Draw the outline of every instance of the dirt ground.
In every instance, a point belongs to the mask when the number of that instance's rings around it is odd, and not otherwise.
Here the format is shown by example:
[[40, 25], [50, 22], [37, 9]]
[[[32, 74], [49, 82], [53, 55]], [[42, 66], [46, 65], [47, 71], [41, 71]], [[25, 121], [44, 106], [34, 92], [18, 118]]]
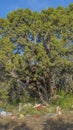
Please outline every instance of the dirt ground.
[[26, 116], [24, 120], [20, 120], [16, 119], [15, 120], [11, 120], [8, 118], [0, 118], [0, 130], [73, 130], [73, 112], [64, 112], [66, 113], [62, 113], [62, 115], [58, 116], [50, 116], [46, 115], [40, 116], [38, 115], [27, 117]]

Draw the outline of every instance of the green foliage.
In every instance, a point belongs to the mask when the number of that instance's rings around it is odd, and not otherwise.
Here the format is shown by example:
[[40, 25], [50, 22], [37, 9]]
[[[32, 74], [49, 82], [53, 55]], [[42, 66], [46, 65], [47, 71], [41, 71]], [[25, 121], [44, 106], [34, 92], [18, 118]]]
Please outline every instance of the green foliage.
[[73, 94], [71, 93], [67, 94], [62, 90], [59, 94], [61, 97], [57, 100], [56, 105], [62, 106], [60, 107], [67, 110], [73, 110]]
[[[49, 97], [54, 95], [56, 94], [55, 90], [64, 90], [67, 94], [68, 92], [73, 93], [73, 3], [66, 8], [60, 7], [56, 8], [58, 9], [50, 8], [46, 10], [42, 10], [40, 13], [34, 12], [28, 9], [24, 10], [23, 9], [19, 9], [16, 11], [11, 12], [13, 13], [8, 14], [7, 18], [5, 19], [0, 18], [0, 83], [1, 81], [0, 87], [4, 90], [0, 89], [0, 100], [4, 100], [6, 97], [6, 100], [12, 102], [17, 103], [21, 101], [24, 102], [28, 102], [34, 98], [35, 100], [35, 98], [44, 103], [49, 101]], [[3, 86], [2, 83], [6, 83]], [[64, 98], [63, 101], [64, 103]]]

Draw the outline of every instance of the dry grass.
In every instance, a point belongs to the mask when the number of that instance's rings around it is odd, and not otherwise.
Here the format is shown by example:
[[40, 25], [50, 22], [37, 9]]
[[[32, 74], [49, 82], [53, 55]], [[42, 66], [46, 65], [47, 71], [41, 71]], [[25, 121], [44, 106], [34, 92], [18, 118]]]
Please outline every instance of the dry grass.
[[27, 117], [23, 120], [17, 120], [19, 119], [12, 120], [8, 118], [0, 118], [0, 130], [73, 130], [73, 113], [69, 112], [66, 112], [66, 113], [59, 116], [51, 117], [47, 116], [49, 115], [42, 116], [38, 116], [38, 115]]

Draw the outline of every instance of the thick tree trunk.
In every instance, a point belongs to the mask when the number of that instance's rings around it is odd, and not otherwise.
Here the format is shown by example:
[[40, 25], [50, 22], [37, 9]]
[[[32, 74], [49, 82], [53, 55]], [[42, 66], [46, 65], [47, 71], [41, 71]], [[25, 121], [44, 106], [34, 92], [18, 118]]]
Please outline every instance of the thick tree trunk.
[[45, 86], [40, 83], [42, 82], [37, 82], [37, 89], [39, 90], [37, 90], [40, 98], [43, 103], [47, 104], [48, 102], [48, 95], [47, 90]]

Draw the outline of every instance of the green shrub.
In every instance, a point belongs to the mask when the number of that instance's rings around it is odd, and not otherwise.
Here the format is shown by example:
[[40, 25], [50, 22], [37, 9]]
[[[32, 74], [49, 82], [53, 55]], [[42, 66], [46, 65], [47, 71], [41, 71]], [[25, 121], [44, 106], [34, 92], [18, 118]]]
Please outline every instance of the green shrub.
[[59, 105], [60, 106], [64, 109], [68, 110], [72, 109], [73, 103], [73, 94], [71, 93], [67, 94], [62, 90], [63, 91], [59, 92], [59, 95], [62, 97], [58, 99], [56, 103], [56, 105]]

